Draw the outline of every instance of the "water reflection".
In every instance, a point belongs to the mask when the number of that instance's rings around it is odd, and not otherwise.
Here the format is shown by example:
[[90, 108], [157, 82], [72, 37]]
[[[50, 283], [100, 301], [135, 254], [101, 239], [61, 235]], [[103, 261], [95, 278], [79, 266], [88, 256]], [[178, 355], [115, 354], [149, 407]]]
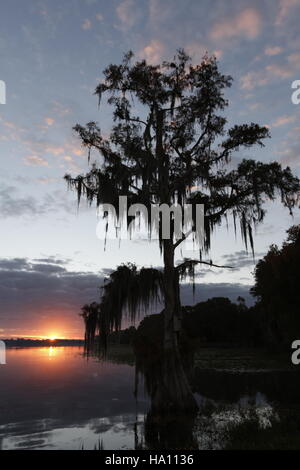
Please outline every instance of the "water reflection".
[[78, 449], [83, 448], [92, 449], [99, 445], [99, 438], [103, 438], [103, 444], [106, 449], [123, 448], [135, 448], [135, 436], [134, 429], [136, 421], [143, 421], [144, 414], [148, 408], [148, 399], [140, 395], [138, 407], [133, 393], [134, 369], [132, 365], [98, 361], [91, 359], [87, 362], [82, 353], [82, 349], [77, 347], [50, 347], [48, 348], [27, 348], [15, 350], [9, 348], [7, 356], [7, 365], [0, 368], [0, 439], [2, 443], [2, 449], [26, 448], [53, 449]]
[[[200, 411], [196, 416], [171, 416], [163, 418], [152, 413], [149, 402], [141, 386], [137, 403], [133, 394], [135, 374], [132, 358], [123, 355], [118, 360], [118, 354], [113, 355], [113, 361], [86, 360], [78, 347], [51, 347], [45, 348], [27, 348], [15, 350], [8, 349], [7, 365], [0, 368], [0, 449], [136, 449], [140, 448], [157, 449], [220, 449], [235, 446], [243, 448], [256, 435], [261, 434], [261, 441], [258, 445], [264, 445], [264, 432], [272, 431], [283, 422], [286, 435], [290, 432], [289, 423], [291, 414], [294, 425], [299, 414], [299, 398], [297, 394], [299, 375], [268, 371], [264, 373], [236, 374], [213, 370], [200, 370], [196, 373], [194, 387]], [[282, 406], [288, 418], [284, 421]], [[295, 447], [299, 446], [298, 440], [292, 442]]]
[[49, 358], [51, 358], [56, 355], [57, 351], [58, 348], [52, 347], [53, 346], [49, 347]]

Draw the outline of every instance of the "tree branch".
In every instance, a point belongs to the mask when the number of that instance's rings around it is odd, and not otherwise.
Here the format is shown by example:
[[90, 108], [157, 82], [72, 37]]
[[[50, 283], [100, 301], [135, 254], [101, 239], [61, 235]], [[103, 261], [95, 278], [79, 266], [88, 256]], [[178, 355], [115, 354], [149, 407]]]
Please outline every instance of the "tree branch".
[[189, 236], [193, 231], [192, 227], [186, 234], [183, 234], [182, 238], [176, 241], [173, 245], [173, 250], [174, 250]]
[[213, 267], [222, 268], [222, 269], [226, 268], [230, 269], [234, 269], [234, 266], [220, 265], [215, 264], [210, 261], [194, 260], [187, 260], [185, 261], [176, 267], [176, 270], [178, 270], [183, 267], [186, 266], [188, 266], [188, 264], [204, 264]]

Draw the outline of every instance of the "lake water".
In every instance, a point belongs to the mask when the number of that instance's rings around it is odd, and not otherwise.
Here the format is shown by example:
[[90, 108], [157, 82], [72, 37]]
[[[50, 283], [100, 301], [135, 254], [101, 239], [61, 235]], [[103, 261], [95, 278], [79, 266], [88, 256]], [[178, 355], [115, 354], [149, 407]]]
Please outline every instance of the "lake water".
[[7, 364], [0, 367], [0, 449], [94, 449], [102, 441], [104, 449], [133, 449], [134, 445], [136, 423], [143, 420], [144, 413], [148, 407], [147, 399], [140, 397], [138, 405], [133, 394], [134, 374], [134, 366], [109, 362], [99, 362], [92, 359], [88, 361], [83, 357], [82, 347], [51, 347], [41, 348], [7, 349]]
[[[78, 449], [134, 449], [138, 447], [152, 447], [144, 438], [144, 419], [150, 404], [141, 386], [137, 402], [133, 394], [135, 374], [134, 366], [124, 362], [124, 358], [101, 361], [93, 359], [86, 360], [81, 347], [35, 347], [37, 348], [7, 349], [7, 364], [0, 367], [0, 449]], [[213, 378], [210, 374], [204, 374], [199, 381], [205, 385], [205, 391], [195, 394], [201, 409], [193, 425], [193, 433], [197, 447], [201, 449], [221, 449], [226, 447], [237, 427], [243, 425], [244, 439], [236, 445], [243, 447], [249, 437], [247, 426], [253, 440], [253, 431], [257, 434], [261, 433], [261, 443], [265, 442], [264, 434], [280, 421], [279, 410], [264, 392], [261, 378], [258, 388], [253, 387], [250, 394], [248, 385], [237, 383], [230, 378], [227, 384], [222, 377]], [[251, 380], [255, 384], [255, 375]], [[232, 397], [226, 397], [229, 391]], [[237, 438], [243, 435], [240, 431]]]

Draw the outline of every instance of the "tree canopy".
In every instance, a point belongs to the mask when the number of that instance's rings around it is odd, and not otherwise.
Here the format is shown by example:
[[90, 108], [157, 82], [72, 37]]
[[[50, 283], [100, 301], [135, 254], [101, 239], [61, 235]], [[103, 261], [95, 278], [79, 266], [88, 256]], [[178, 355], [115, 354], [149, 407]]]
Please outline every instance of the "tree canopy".
[[262, 310], [262, 315], [265, 316], [265, 326], [268, 330], [269, 336], [269, 340], [281, 344], [286, 344], [295, 339], [300, 332], [300, 301], [299, 282], [300, 276], [299, 272], [300, 260], [300, 225], [293, 225], [287, 232], [288, 236], [281, 249], [277, 245], [272, 245], [265, 257], [258, 262], [255, 269], [255, 285], [251, 290], [252, 294], [258, 297], [258, 305]]
[[[104, 93], [108, 94], [108, 103], [112, 105], [114, 124], [109, 137], [103, 136], [97, 122], [89, 122], [86, 126], [76, 125], [75, 129], [88, 151], [89, 161], [94, 150], [101, 155], [99, 162], [94, 162], [89, 172], [76, 177], [66, 176], [69, 185], [77, 191], [79, 203], [83, 194], [91, 204], [95, 200], [96, 204], [109, 203], [117, 209], [119, 196], [127, 195], [129, 204], [140, 203], [149, 208], [151, 204], [192, 204], [193, 210], [197, 204], [205, 204], [205, 236], [202, 248], [206, 251], [210, 249], [210, 234], [214, 227], [231, 213], [236, 227], [236, 220], [240, 221], [242, 235], [246, 245], [248, 240], [253, 249], [252, 229], [254, 225], [262, 221], [265, 214], [263, 207], [264, 199], [273, 200], [279, 194], [284, 205], [291, 211], [297, 202], [299, 193], [299, 180], [293, 176], [289, 168], [282, 169], [278, 162], [264, 163], [245, 159], [233, 169], [228, 166], [234, 154], [241, 149], [256, 145], [263, 146], [266, 138], [270, 136], [267, 128], [254, 123], [238, 125], [229, 128], [223, 113], [228, 104], [223, 92], [232, 85], [232, 78], [220, 72], [215, 57], [205, 56], [199, 65], [192, 65], [189, 57], [180, 49], [173, 61], [152, 65], [143, 60], [132, 64], [133, 53], [128, 52], [120, 65], [110, 65], [104, 71], [104, 79], [97, 87], [95, 92], [99, 98], [99, 104]], [[174, 247], [178, 247], [182, 240], [174, 240]], [[195, 224], [190, 231], [195, 232]]]

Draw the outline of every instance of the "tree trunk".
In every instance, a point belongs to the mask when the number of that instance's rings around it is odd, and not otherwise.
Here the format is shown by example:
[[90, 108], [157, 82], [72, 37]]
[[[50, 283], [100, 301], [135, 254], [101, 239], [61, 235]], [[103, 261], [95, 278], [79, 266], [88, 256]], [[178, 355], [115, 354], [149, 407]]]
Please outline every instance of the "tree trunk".
[[[155, 392], [152, 398], [152, 406], [153, 410], [161, 412], [178, 411], [191, 411], [197, 409], [197, 405], [192, 393], [187, 377], [184, 370], [182, 360], [179, 349], [178, 338], [181, 328], [181, 311], [179, 289], [179, 280], [174, 265], [174, 257], [173, 232], [169, 239], [160, 239], [163, 246], [164, 266], [164, 291], [165, 297], [164, 322], [163, 355], [162, 360], [157, 377], [157, 384]], [[164, 151], [163, 140], [164, 112], [156, 106], [156, 157], [158, 161], [158, 168], [160, 195], [160, 202], [170, 205], [169, 182], [169, 161]]]
[[179, 280], [174, 265], [174, 252], [171, 240], [164, 240], [164, 278], [165, 298], [164, 321], [163, 353], [160, 383], [153, 398], [152, 405], [153, 410], [168, 413], [168, 412], [193, 411], [197, 410], [197, 405], [187, 378], [180, 353], [178, 340], [181, 328], [181, 310], [179, 292]]

